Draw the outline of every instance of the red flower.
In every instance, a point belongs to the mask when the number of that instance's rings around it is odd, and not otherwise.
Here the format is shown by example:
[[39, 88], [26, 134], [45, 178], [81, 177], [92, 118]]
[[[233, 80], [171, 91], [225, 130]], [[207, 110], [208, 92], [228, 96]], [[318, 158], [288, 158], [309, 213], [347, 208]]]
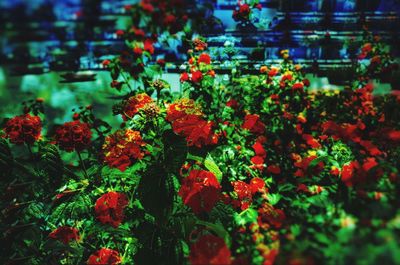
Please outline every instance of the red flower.
[[153, 44], [153, 40], [150, 39], [146, 39], [144, 42], [144, 50], [150, 53], [151, 54], [153, 54], [155, 49], [154, 48]]
[[61, 226], [51, 232], [49, 235], [50, 238], [58, 240], [64, 243], [64, 244], [68, 244], [71, 240], [79, 240], [80, 236], [79, 238], [78, 230], [75, 228], [67, 226]]
[[258, 210], [259, 216], [258, 218], [260, 223], [267, 223], [271, 225], [276, 228], [280, 228], [285, 220], [286, 219], [286, 215], [283, 211], [279, 209], [275, 209], [272, 205], [264, 203]]
[[164, 19], [164, 24], [166, 25], [170, 25], [176, 22], [176, 18], [175, 16], [171, 14], [167, 14]]
[[360, 167], [359, 163], [356, 161], [352, 161], [350, 164], [346, 165], [343, 166], [341, 173], [341, 178], [344, 183], [348, 186], [353, 186], [353, 175], [355, 170]]
[[88, 262], [87, 260], [87, 265], [114, 265], [119, 264], [122, 262], [122, 258], [120, 257], [118, 252], [114, 250], [106, 248], [101, 248], [101, 249], [97, 251], [89, 257]]
[[120, 37], [124, 35], [126, 33], [122, 30], [118, 30], [115, 32], [118, 37]]
[[124, 131], [120, 130], [106, 137], [105, 142], [103, 146], [105, 161], [109, 166], [113, 168], [117, 168], [122, 172], [134, 162], [143, 158], [144, 154], [141, 148], [147, 144], [141, 138], [140, 132], [128, 129]]
[[251, 191], [253, 194], [262, 190], [265, 188], [265, 181], [262, 179], [258, 177], [254, 177], [250, 182], [250, 187]]
[[206, 265], [204, 264], [213, 265], [226, 265], [231, 264], [231, 254], [223, 239], [210, 234], [204, 235], [199, 238], [196, 243], [191, 244], [189, 258], [191, 265]]
[[239, 106], [238, 102], [234, 99], [230, 99], [226, 104], [227, 107], [230, 107], [234, 109], [237, 109]]
[[104, 60], [102, 63], [103, 67], [107, 67], [111, 62], [110, 60]]
[[207, 53], [204, 53], [200, 54], [198, 59], [198, 63], [210, 64], [211, 62], [211, 58]]
[[135, 47], [133, 50], [134, 54], [137, 56], [143, 55], [142, 54], [143, 52], [141, 48], [139, 47]]
[[182, 83], [189, 80], [189, 76], [188, 73], [185, 72], [181, 74], [180, 78], [180, 82]]
[[303, 90], [304, 86], [305, 85], [301, 82], [298, 82], [294, 84], [293, 83], [292, 90]]
[[183, 179], [181, 187], [178, 194], [183, 200], [184, 204], [188, 206], [192, 209], [195, 214], [199, 214], [203, 212], [210, 212], [216, 203], [220, 199], [221, 191], [221, 187], [219, 183], [214, 174], [208, 171], [202, 170], [191, 170], [188, 176]]
[[153, 102], [153, 99], [145, 93], [141, 93], [131, 97], [125, 102], [124, 106], [123, 115], [123, 119], [125, 120], [133, 118], [146, 104]]
[[105, 224], [109, 224], [115, 228], [119, 226], [123, 220], [124, 216], [123, 212], [124, 208], [128, 205], [128, 200], [125, 194], [111, 191], [101, 196], [96, 202], [95, 207], [95, 211], [96, 217], [101, 223]]
[[249, 114], [245, 116], [244, 124], [243, 122], [242, 127], [242, 128], [246, 129], [255, 134], [263, 134], [265, 131], [265, 124], [261, 121], [259, 116], [256, 114]]
[[191, 79], [193, 82], [198, 83], [203, 79], [203, 75], [201, 71], [199, 70], [195, 71], [194, 71], [190, 74], [192, 74]]
[[250, 185], [244, 182], [239, 180], [240, 181], [236, 181], [232, 182], [233, 187], [235, 192], [237, 195], [238, 199], [240, 202], [240, 206], [241, 210], [244, 210], [248, 208], [252, 202], [252, 190]]
[[200, 148], [205, 145], [213, 145], [218, 143], [218, 136], [213, 132], [212, 128], [213, 124], [212, 122], [203, 120], [202, 118], [196, 115], [186, 115], [186, 116], [176, 121], [172, 124], [173, 131], [177, 134], [185, 136], [188, 144], [188, 146], [196, 146]]
[[5, 137], [9, 139], [11, 143], [18, 144], [32, 144], [40, 138], [42, 126], [40, 118], [37, 116], [32, 116], [28, 113], [13, 118], [7, 121], [3, 130], [5, 133]]
[[157, 62], [157, 64], [161, 66], [162, 67], [164, 67], [166, 63], [164, 59], [158, 59]]
[[195, 104], [193, 100], [183, 99], [176, 103], [172, 104], [168, 107], [167, 114], [167, 120], [172, 122], [172, 128], [175, 133], [186, 137], [187, 142], [189, 146], [196, 146], [200, 148], [204, 145], [212, 145], [218, 143], [218, 136], [212, 130], [213, 122], [205, 121], [202, 117], [202, 113], [199, 107]]
[[272, 77], [278, 74], [279, 70], [278, 68], [272, 67], [271, 68], [269, 72], [268, 71], [268, 76], [271, 77]]
[[257, 169], [261, 171], [264, 169], [264, 158], [260, 156], [255, 156], [251, 158], [251, 162], [255, 165], [253, 166], [251, 167]]
[[321, 146], [317, 139], [315, 139], [312, 135], [308, 134], [303, 134], [302, 137], [311, 148], [320, 148]]
[[250, 6], [247, 4], [243, 4], [239, 6], [239, 14], [243, 17], [245, 18], [249, 16], [250, 12]]
[[151, 4], [146, 2], [147, 1], [141, 1], [141, 3], [140, 4], [143, 10], [148, 13], [152, 13], [154, 10], [153, 4], [152, 6]]
[[252, 147], [253, 148], [256, 155], [257, 156], [261, 156], [259, 157], [265, 158], [266, 156], [266, 152], [262, 144], [258, 141], [256, 141]]
[[83, 123], [78, 120], [70, 122], [67, 122], [57, 128], [55, 134], [55, 139], [60, 148], [68, 152], [71, 152], [75, 150], [79, 152], [89, 147], [91, 143], [91, 137], [92, 133], [91, 133], [89, 125], [87, 123]]
[[279, 165], [271, 165], [267, 167], [267, 171], [273, 174], [279, 174], [281, 173], [281, 169], [280, 169]]

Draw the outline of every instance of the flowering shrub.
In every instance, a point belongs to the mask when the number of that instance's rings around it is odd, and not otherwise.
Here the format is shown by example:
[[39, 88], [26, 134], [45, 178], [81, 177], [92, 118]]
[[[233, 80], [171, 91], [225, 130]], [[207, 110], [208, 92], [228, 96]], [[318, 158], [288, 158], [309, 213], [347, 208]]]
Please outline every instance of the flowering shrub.
[[127, 12], [153, 20], [147, 31], [134, 27], [116, 34], [127, 42], [129, 50], [104, 64], [115, 81], [111, 85], [121, 93], [122, 100], [113, 104], [112, 113], [123, 116], [118, 128], [111, 128], [106, 122], [95, 116], [96, 110], [89, 106], [74, 114], [73, 121], [52, 128], [47, 126], [45, 108], [39, 107], [40, 100], [24, 107], [23, 114], [4, 121], [0, 149], [2, 204], [3, 238], [1, 264], [367, 264], [396, 264], [399, 251], [399, 197], [400, 115], [397, 95], [375, 96], [373, 84], [360, 66], [356, 80], [342, 91], [309, 91], [310, 82], [305, 76], [304, 69], [292, 61], [287, 50], [283, 51], [280, 65], [262, 65], [256, 75], [245, 75], [240, 67], [223, 79], [216, 76], [207, 43], [201, 37], [195, 37], [180, 77], [183, 93], [171, 93], [169, 84], [158, 77], [161, 67], [151, 56], [156, 43], [154, 34], [164, 31], [171, 33], [181, 29], [181, 22], [187, 19], [178, 7], [181, 1], [146, 1], [125, 8]]

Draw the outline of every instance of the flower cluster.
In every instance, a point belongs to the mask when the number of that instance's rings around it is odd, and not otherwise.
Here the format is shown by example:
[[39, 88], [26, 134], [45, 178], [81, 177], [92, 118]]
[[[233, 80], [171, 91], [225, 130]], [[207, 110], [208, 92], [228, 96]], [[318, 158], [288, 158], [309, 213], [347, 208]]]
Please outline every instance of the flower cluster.
[[91, 142], [91, 138], [92, 134], [89, 126], [87, 123], [83, 123], [77, 120], [71, 122], [67, 122], [57, 128], [55, 134], [55, 140], [59, 147], [64, 150], [68, 152], [77, 151], [79, 152], [86, 149], [90, 146]]
[[71, 241], [73, 240], [77, 241], [80, 238], [78, 230], [75, 228], [67, 226], [61, 226], [51, 232], [49, 235], [50, 238], [58, 240], [65, 244], [67, 244]]
[[131, 97], [124, 103], [123, 111], [123, 115], [124, 120], [130, 119], [134, 117], [141, 109], [145, 108], [148, 104], [153, 102], [153, 99], [145, 93], [141, 93]]
[[124, 209], [128, 204], [128, 200], [125, 194], [112, 191], [103, 195], [97, 199], [95, 206], [95, 211], [96, 217], [100, 222], [104, 224], [108, 224], [116, 228], [120, 225], [123, 220], [124, 216]]
[[200, 148], [205, 145], [215, 145], [218, 141], [218, 135], [212, 131], [213, 122], [204, 120], [203, 115], [199, 107], [195, 104], [193, 100], [182, 99], [168, 106], [167, 113], [167, 120], [172, 123], [172, 127], [175, 133], [186, 137], [187, 143], [190, 146], [196, 146]]
[[9, 139], [11, 143], [18, 144], [32, 144], [37, 141], [40, 137], [42, 128], [41, 119], [37, 116], [32, 116], [28, 113], [13, 118], [7, 121], [4, 128], [5, 137]]
[[116, 265], [121, 263], [122, 259], [118, 252], [114, 250], [106, 248], [102, 248], [93, 254], [92, 254], [87, 261], [87, 265]]
[[220, 200], [221, 191], [221, 187], [219, 183], [214, 174], [208, 171], [202, 170], [198, 170], [194, 169], [190, 171], [189, 176], [183, 179], [181, 187], [178, 194], [182, 199], [185, 205], [187, 205], [192, 209], [194, 213], [199, 214], [205, 212], [210, 212], [216, 203], [216, 202]]
[[211, 234], [207, 234], [202, 236], [194, 243], [190, 247], [190, 251], [189, 260], [192, 265], [202, 265], [206, 264], [215, 265], [226, 265], [231, 264], [231, 254], [229, 249], [226, 245], [223, 239], [218, 237]]
[[137, 160], [143, 159], [144, 153], [142, 149], [146, 144], [142, 139], [140, 132], [127, 129], [125, 130], [119, 130], [110, 135], [106, 137], [103, 147], [104, 155], [104, 160], [110, 167], [117, 168], [121, 171], [125, 171], [127, 167], [128, 167]]

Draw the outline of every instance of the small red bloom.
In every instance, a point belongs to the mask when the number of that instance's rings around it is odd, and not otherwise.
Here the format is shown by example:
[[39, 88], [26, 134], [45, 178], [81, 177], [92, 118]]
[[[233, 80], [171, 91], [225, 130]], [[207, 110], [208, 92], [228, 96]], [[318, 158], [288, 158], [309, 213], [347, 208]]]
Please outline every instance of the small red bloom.
[[79, 240], [80, 236], [79, 238], [78, 230], [75, 228], [67, 226], [61, 226], [51, 232], [49, 235], [50, 238], [58, 240], [64, 243], [64, 244], [68, 244], [71, 240]]
[[245, 116], [244, 124], [243, 122], [242, 127], [242, 128], [246, 129], [255, 134], [263, 134], [265, 131], [265, 124], [261, 121], [259, 116], [256, 114], [249, 114]]
[[226, 106], [230, 107], [234, 109], [237, 109], [239, 106], [238, 102], [234, 99], [230, 99], [226, 104]]
[[107, 67], [111, 62], [110, 60], [104, 60], [102, 63], [103, 67]]
[[28, 113], [15, 117], [7, 121], [3, 130], [5, 133], [5, 137], [9, 139], [11, 143], [18, 144], [32, 144], [40, 138], [42, 126], [40, 118], [37, 116], [32, 116]]
[[193, 74], [191, 75], [191, 79], [194, 83], [198, 83], [201, 82], [202, 78], [203, 80], [203, 75], [201, 71], [197, 70], [198, 71], [194, 71], [190, 74]]
[[226, 245], [223, 239], [210, 234], [204, 235], [199, 238], [196, 243], [193, 243], [190, 248], [190, 253], [189, 258], [191, 265], [206, 265], [204, 264], [213, 265], [227, 265], [231, 264], [231, 254], [229, 249]]
[[123, 210], [128, 204], [128, 200], [125, 194], [112, 191], [101, 196], [96, 202], [95, 207], [95, 211], [96, 217], [101, 223], [105, 224], [109, 224], [116, 228], [120, 225], [123, 220], [124, 216]]
[[89, 257], [88, 262], [87, 260], [87, 265], [114, 265], [122, 263], [122, 259], [117, 251], [111, 249], [105, 248], [101, 248], [101, 249], [97, 251]]
[[258, 141], [256, 141], [253, 146], [252, 146], [256, 155], [261, 157], [264, 158], [266, 157], [266, 152], [262, 144]]
[[153, 99], [145, 93], [141, 93], [131, 97], [125, 102], [124, 106], [123, 115], [123, 119], [125, 120], [133, 118], [146, 104], [154, 102], [153, 101]]
[[143, 52], [141, 48], [139, 47], [135, 47], [133, 50], [134, 54], [137, 56], [141, 56]]
[[55, 140], [59, 147], [67, 152], [71, 152], [75, 150], [79, 152], [89, 147], [91, 143], [91, 137], [92, 133], [91, 133], [89, 125], [87, 123], [83, 123], [77, 120], [71, 122], [67, 122], [57, 128], [55, 134]]
[[146, 39], [144, 42], [144, 50], [150, 53], [151, 54], [153, 54], [155, 50], [155, 49], [153, 45], [153, 40], [149, 39]]
[[198, 63], [210, 64], [211, 62], [211, 58], [207, 53], [204, 53], [200, 54], [198, 59]]
[[259, 215], [258, 220], [259, 218], [259, 222], [266, 223], [270, 224], [271, 225], [276, 228], [280, 228], [285, 220], [286, 220], [286, 216], [284, 212], [283, 211], [279, 209], [275, 209], [272, 205], [265, 203], [259, 209], [258, 211]]
[[293, 83], [292, 90], [302, 90], [304, 88], [304, 84], [302, 82], [299, 82], [294, 84]]
[[250, 187], [251, 191], [253, 194], [262, 190], [265, 188], [265, 182], [262, 178], [256, 177], [250, 181]]
[[273, 174], [279, 174], [281, 173], [281, 169], [280, 169], [279, 165], [271, 165], [267, 167], [267, 171]]
[[182, 83], [189, 80], [189, 76], [188, 73], [185, 72], [181, 74], [180, 78], [180, 82]]
[[240, 181], [236, 181], [232, 182], [233, 187], [239, 201], [241, 210], [244, 210], [248, 208], [252, 202], [252, 190], [250, 185], [244, 182], [239, 180]]
[[203, 212], [210, 212], [214, 206], [221, 196], [221, 187], [219, 183], [214, 174], [208, 171], [202, 170], [191, 170], [188, 176], [183, 179], [181, 187], [178, 194], [183, 200], [184, 204], [188, 206], [192, 209], [195, 214], [199, 214]]
[[116, 33], [117, 36], [120, 37], [124, 35], [126, 33], [122, 30], [117, 30]]

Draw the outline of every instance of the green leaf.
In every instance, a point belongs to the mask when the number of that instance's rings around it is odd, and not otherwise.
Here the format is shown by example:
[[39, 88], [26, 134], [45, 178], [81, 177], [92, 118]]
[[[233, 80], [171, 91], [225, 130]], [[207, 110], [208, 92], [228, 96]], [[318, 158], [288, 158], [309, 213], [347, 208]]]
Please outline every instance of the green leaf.
[[208, 228], [214, 232], [221, 238], [223, 238], [228, 247], [232, 246], [231, 245], [231, 239], [229, 234], [225, 229], [222, 223], [216, 223], [216, 224], [200, 220], [196, 222], [198, 223], [197, 224], [206, 226]]
[[242, 226], [246, 224], [248, 224], [256, 222], [258, 217], [258, 213], [255, 209], [249, 208], [240, 213], [240, 214], [235, 213], [234, 218], [234, 219], [237, 224], [237, 225]]
[[185, 161], [187, 156], [188, 150], [186, 142], [183, 138], [177, 135], [171, 130], [166, 130], [163, 135], [164, 153], [164, 159], [167, 170], [172, 173], [178, 173], [182, 165]]
[[220, 183], [222, 180], [223, 175], [222, 173], [218, 166], [215, 162], [210, 154], [208, 154], [204, 162], [205, 167], [216, 176], [217, 179]]
[[275, 205], [280, 201], [281, 197], [281, 195], [277, 194], [267, 194], [267, 198], [269, 202], [271, 205]]

